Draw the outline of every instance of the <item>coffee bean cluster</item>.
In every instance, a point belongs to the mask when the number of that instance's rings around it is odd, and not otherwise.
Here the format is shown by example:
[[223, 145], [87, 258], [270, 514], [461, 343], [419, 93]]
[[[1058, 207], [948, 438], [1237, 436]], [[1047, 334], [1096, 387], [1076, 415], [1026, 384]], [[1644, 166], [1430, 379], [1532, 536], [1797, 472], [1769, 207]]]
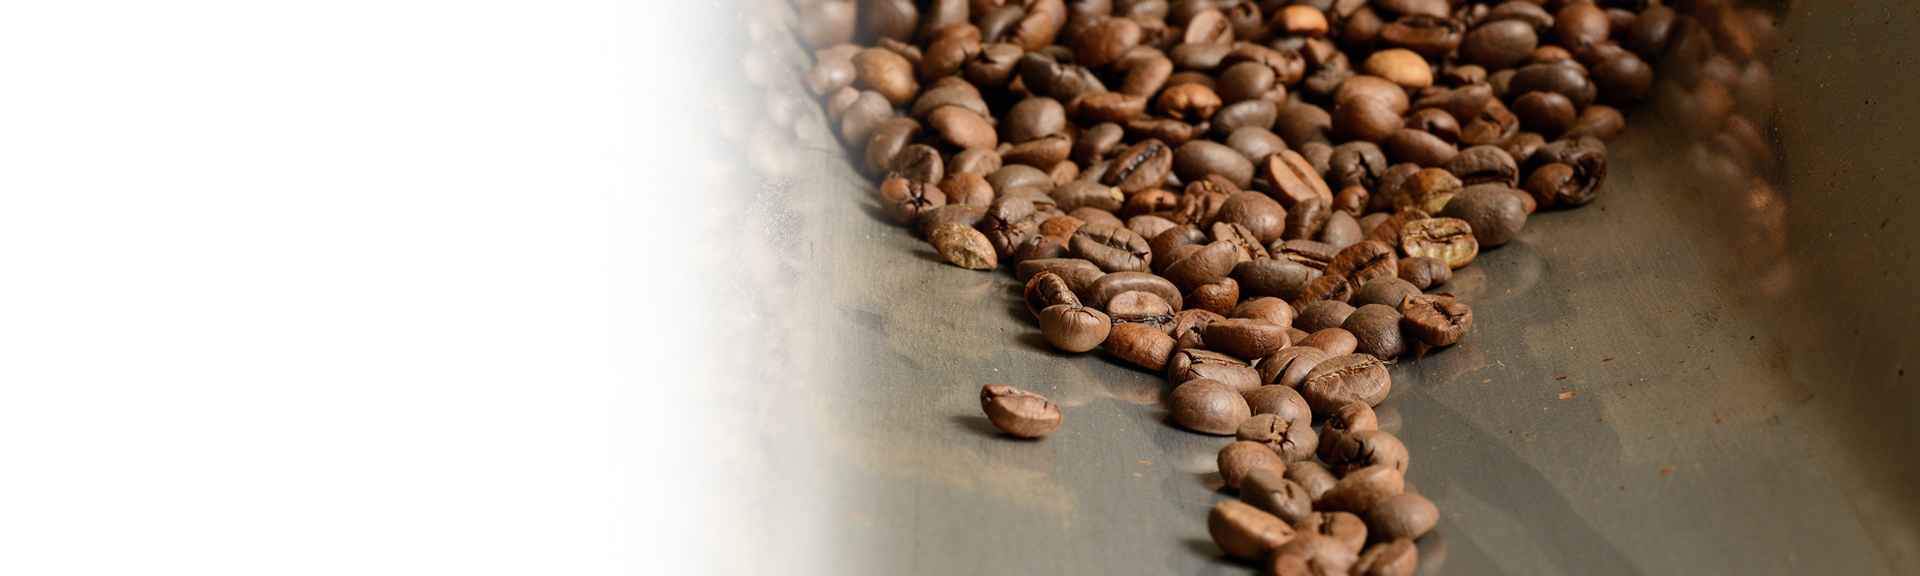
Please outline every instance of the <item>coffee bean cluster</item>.
[[[1438, 522], [1435, 504], [1405, 488], [1407, 448], [1378, 424], [1373, 410], [1393, 388], [1387, 365], [1454, 344], [1471, 332], [1474, 310], [1443, 291], [1453, 272], [1515, 237], [1535, 211], [1577, 207], [1595, 200], [1607, 178], [1607, 144], [1626, 126], [1620, 107], [1645, 99], [1655, 85], [1653, 67], [1679, 31], [1728, 10], [1724, 0], [1686, 2], [1679, 11], [1650, 0], [797, 0], [796, 34], [815, 54], [805, 80], [864, 173], [878, 180], [878, 206], [889, 219], [916, 228], [950, 263], [973, 270], [1009, 268], [1024, 285], [1024, 300], [1050, 346], [1072, 353], [1095, 351], [1167, 376], [1173, 388], [1164, 401], [1173, 421], [1196, 433], [1236, 437], [1217, 457], [1222, 482], [1242, 497], [1216, 505], [1206, 521], [1217, 545], [1230, 555], [1267, 564], [1275, 574], [1410, 574], [1418, 561], [1414, 543]], [[994, 425], [1016, 437], [1040, 437], [1062, 425], [1060, 408], [1036, 393], [998, 384], [981, 390], [982, 407]]]

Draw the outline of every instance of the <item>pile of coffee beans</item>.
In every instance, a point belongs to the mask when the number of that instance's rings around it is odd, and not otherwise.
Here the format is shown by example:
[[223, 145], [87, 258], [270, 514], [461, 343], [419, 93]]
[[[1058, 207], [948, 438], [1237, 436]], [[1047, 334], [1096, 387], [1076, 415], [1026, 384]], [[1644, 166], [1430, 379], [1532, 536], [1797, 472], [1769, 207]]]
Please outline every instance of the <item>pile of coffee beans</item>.
[[[1678, 50], [1690, 61], [1710, 60], [1714, 40], [1753, 55], [1758, 20], [1720, 0], [1509, 0], [797, 0], [796, 34], [816, 58], [805, 79], [862, 171], [877, 180], [881, 212], [920, 233], [953, 265], [976, 270], [1008, 269], [1025, 285], [1024, 300], [1049, 345], [1072, 354], [1094, 350], [1166, 376], [1173, 387], [1163, 401], [1174, 422], [1196, 433], [1236, 437], [1218, 455], [1220, 478], [1241, 499], [1217, 504], [1206, 523], [1220, 550], [1282, 574], [1411, 574], [1418, 561], [1415, 542], [1439, 521], [1436, 505], [1404, 485], [1410, 455], [1401, 441], [1379, 427], [1373, 410], [1393, 389], [1387, 365], [1458, 343], [1472, 331], [1473, 309], [1443, 290], [1454, 272], [1515, 237], [1535, 211], [1578, 207], [1596, 199], [1608, 175], [1607, 145], [1626, 125], [1621, 110], [1655, 90], [1654, 63]], [[981, 390], [982, 408], [995, 426], [1016, 437], [1038, 438], [1062, 426], [1060, 407], [1030, 391], [998, 384]]]

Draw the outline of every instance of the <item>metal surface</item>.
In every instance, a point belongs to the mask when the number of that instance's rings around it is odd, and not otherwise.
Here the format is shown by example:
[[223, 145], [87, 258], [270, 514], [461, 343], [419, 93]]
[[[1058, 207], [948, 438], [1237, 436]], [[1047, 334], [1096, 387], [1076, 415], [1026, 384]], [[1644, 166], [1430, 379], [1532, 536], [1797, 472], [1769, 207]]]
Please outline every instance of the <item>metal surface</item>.
[[[1781, 115], [1780, 186], [1756, 188], [1659, 129], [1657, 117], [1644, 113], [1614, 145], [1607, 192], [1585, 209], [1536, 213], [1516, 242], [1484, 253], [1444, 288], [1475, 307], [1478, 324], [1463, 343], [1393, 367], [1395, 387], [1379, 413], [1413, 455], [1408, 485], [1438, 504], [1443, 520], [1420, 544], [1424, 574], [1883, 574], [1920, 572], [1915, 486], [1920, 404], [1905, 370], [1916, 361], [1915, 200], [1904, 186], [1915, 178], [1916, 72], [1901, 45], [1920, 17], [1895, 3], [1820, 3], [1799, 5], [1784, 22], [1776, 60]], [[1205, 514], [1221, 498], [1213, 454], [1230, 439], [1188, 433], [1165, 421], [1165, 379], [1096, 353], [1064, 356], [1045, 346], [1008, 272], [981, 273], [950, 266], [908, 230], [883, 222], [871, 193], [811, 105], [796, 111], [786, 138], [755, 137], [748, 152], [771, 183], [757, 192], [745, 245], [766, 375], [755, 423], [760, 452], [751, 564], [777, 574], [1244, 574], [1252, 565], [1225, 560], [1206, 535]], [[1010, 384], [1038, 391], [1064, 406], [1066, 425], [1041, 441], [998, 436], [979, 411], [977, 391], [984, 384]], [[795, 89], [789, 73], [773, 89]]]

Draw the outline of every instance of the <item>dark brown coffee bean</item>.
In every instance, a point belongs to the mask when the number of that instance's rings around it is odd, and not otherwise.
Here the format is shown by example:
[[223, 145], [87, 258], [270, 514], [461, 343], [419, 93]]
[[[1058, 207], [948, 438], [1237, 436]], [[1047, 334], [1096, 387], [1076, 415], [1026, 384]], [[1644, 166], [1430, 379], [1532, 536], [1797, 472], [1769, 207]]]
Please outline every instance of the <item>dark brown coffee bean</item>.
[[1596, 104], [1585, 108], [1575, 121], [1574, 126], [1561, 136], [1564, 139], [1594, 138], [1602, 142], [1609, 142], [1625, 128], [1625, 119], [1618, 109], [1602, 104]]
[[1208, 517], [1208, 529], [1215, 543], [1224, 551], [1231, 555], [1250, 560], [1261, 559], [1294, 538], [1294, 529], [1276, 516], [1244, 503], [1232, 500], [1224, 500], [1216, 503]]
[[1539, 63], [1526, 65], [1516, 70], [1509, 83], [1508, 93], [1519, 95], [1537, 91], [1546, 91], [1555, 92], [1567, 97], [1577, 108], [1582, 108], [1592, 103], [1596, 96], [1596, 88], [1581, 69], [1561, 63]]
[[997, 151], [991, 149], [978, 148], [964, 150], [953, 155], [946, 163], [948, 173], [967, 173], [985, 177], [1003, 168], [1003, 163]]
[[1406, 178], [1393, 192], [1392, 204], [1396, 211], [1419, 210], [1429, 213], [1439, 211], [1457, 190], [1463, 186], [1463, 182], [1457, 177], [1443, 168], [1425, 168]]
[[1260, 442], [1242, 440], [1234, 442], [1221, 449], [1216, 459], [1223, 479], [1229, 488], [1238, 490], [1246, 474], [1257, 469], [1264, 469], [1283, 474], [1286, 468], [1286, 463], [1276, 452]]
[[963, 36], [954, 36], [935, 40], [927, 46], [923, 57], [918, 64], [918, 71], [921, 78], [931, 80], [949, 77], [960, 71], [966, 62], [980, 52], [983, 47], [978, 38]]
[[1646, 60], [1656, 60], [1665, 53], [1675, 24], [1678, 20], [1678, 15], [1673, 9], [1666, 6], [1651, 6], [1641, 13], [1626, 33], [1623, 41], [1627, 47]]
[[1409, 298], [1401, 304], [1400, 311], [1402, 315], [1401, 326], [1405, 333], [1431, 346], [1446, 346], [1458, 342], [1471, 328], [1473, 320], [1471, 307], [1448, 297], [1435, 295], [1422, 295]]
[[1147, 324], [1171, 335], [1171, 326], [1174, 310], [1159, 296], [1147, 292], [1129, 291], [1118, 294], [1107, 300], [1104, 310], [1114, 323], [1134, 323]]
[[1312, 513], [1311, 500], [1302, 486], [1269, 469], [1262, 468], [1251, 471], [1243, 478], [1240, 488], [1241, 501], [1269, 513], [1290, 524], [1297, 522]]
[[[1203, 379], [1219, 381], [1238, 392], [1249, 391], [1260, 386], [1258, 374], [1247, 362], [1226, 354], [1209, 350], [1187, 349], [1174, 352], [1168, 360], [1168, 377], [1171, 384], [1178, 385], [1189, 381]], [[1203, 333], [1205, 328], [1220, 319], [1197, 327]]]
[[988, 207], [987, 213], [978, 227], [986, 235], [998, 254], [1007, 256], [1029, 237], [1036, 233], [1040, 222], [1032, 201], [1027, 198], [1004, 196], [993, 201]]
[[982, 409], [996, 427], [1009, 434], [1024, 438], [1036, 438], [1051, 432], [1059, 427], [1063, 419], [1058, 406], [1038, 394], [1010, 386], [1000, 385], [989, 385], [982, 388], [980, 395]]
[[1297, 345], [1282, 350], [1263, 359], [1258, 367], [1261, 382], [1266, 385], [1293, 389], [1304, 383], [1307, 375], [1321, 362], [1333, 356], [1318, 348]]
[[1119, 187], [1124, 193], [1134, 193], [1159, 185], [1171, 169], [1173, 153], [1169, 147], [1157, 140], [1150, 139], [1133, 145], [1121, 152], [1115, 159], [1116, 163], [1112, 171], [1108, 172], [1102, 182], [1108, 185]]
[[1409, 114], [1403, 123], [1404, 128], [1431, 134], [1450, 145], [1459, 143], [1460, 134], [1460, 126], [1457, 119], [1444, 109], [1436, 108], [1420, 108]]
[[1462, 44], [1465, 32], [1464, 24], [1450, 18], [1420, 15], [1408, 15], [1395, 20], [1381, 28], [1379, 40], [1389, 46], [1409, 49], [1428, 59], [1439, 59]]
[[1421, 289], [1400, 278], [1396, 276], [1384, 276], [1368, 280], [1348, 303], [1357, 307], [1372, 304], [1378, 304], [1396, 308], [1408, 297], [1420, 295]]
[[1397, 273], [1397, 258], [1395, 249], [1389, 245], [1373, 240], [1365, 240], [1343, 249], [1328, 265], [1325, 271], [1326, 277], [1339, 279], [1356, 289], [1372, 278], [1383, 276], [1391, 276]]
[[1337, 249], [1328, 244], [1310, 240], [1287, 240], [1279, 245], [1275, 255], [1306, 266], [1315, 270], [1323, 271], [1343, 249]]
[[1443, 167], [1462, 181], [1463, 186], [1487, 183], [1499, 184], [1509, 187], [1517, 185], [1519, 172], [1517, 163], [1511, 155], [1501, 147], [1490, 145], [1473, 146], [1462, 151], [1446, 163]]
[[1296, 343], [1296, 347], [1308, 347], [1325, 352], [1327, 357], [1341, 356], [1354, 353], [1359, 342], [1355, 335], [1343, 328], [1325, 328], [1310, 334], [1304, 339]]
[[1090, 261], [1108, 272], [1144, 272], [1148, 270], [1148, 262], [1151, 257], [1148, 243], [1126, 228], [1107, 224], [1088, 224], [1075, 232], [1068, 245], [1070, 252], [1076, 257]]
[[1556, 92], [1529, 92], [1516, 99], [1511, 107], [1512, 112], [1520, 119], [1522, 129], [1540, 134], [1547, 139], [1557, 138], [1572, 126], [1577, 117], [1574, 105], [1566, 96]]
[[1400, 260], [1398, 277], [1423, 290], [1435, 286], [1444, 284], [1451, 279], [1451, 269], [1445, 262], [1429, 257], [1411, 257]]
[[1334, 134], [1331, 115], [1327, 110], [1311, 103], [1299, 102], [1288, 102], [1281, 107], [1273, 130], [1291, 147], [1296, 149], [1310, 142], [1316, 142], [1330, 145]]
[[1240, 224], [1228, 222], [1216, 222], [1209, 228], [1210, 238], [1232, 242], [1244, 252], [1249, 259], [1264, 259], [1272, 257], [1265, 247], [1251, 231]]
[[1163, 278], [1149, 273], [1135, 272], [1116, 272], [1103, 275], [1092, 282], [1088, 289], [1087, 305], [1104, 309], [1109, 299], [1123, 292], [1137, 290], [1151, 293], [1167, 301], [1176, 311], [1184, 306], [1181, 294], [1171, 282]]
[[1391, 390], [1391, 380], [1383, 363], [1376, 357], [1365, 354], [1352, 354], [1332, 358], [1317, 365], [1300, 388], [1300, 392], [1316, 413], [1329, 413], [1350, 402], [1363, 402], [1376, 407]]
[[1341, 479], [1315, 502], [1316, 510], [1342, 511], [1352, 513], [1364, 513], [1381, 500], [1402, 493], [1404, 489], [1403, 473], [1387, 465], [1376, 465], [1354, 470]]
[[[1105, 274], [1091, 263], [1083, 260], [1068, 258], [1033, 260], [1021, 262], [1015, 266], [1016, 278], [1023, 282], [1028, 282], [1043, 272], [1051, 272], [1061, 277], [1075, 294], [1086, 300], [1092, 285]], [[1037, 316], [1037, 310], [1044, 307], [1035, 308]]]
[[945, 205], [945, 196], [937, 186], [894, 176], [883, 182], [879, 190], [882, 209], [895, 221], [902, 224], [915, 223], [925, 213], [935, 208]]
[[1483, 184], [1463, 188], [1450, 199], [1448, 203], [1437, 215], [1441, 217], [1458, 219], [1466, 223], [1479, 246], [1489, 247], [1501, 245], [1511, 240], [1525, 224], [1528, 215], [1519, 199], [1522, 193], [1501, 184]]
[[1293, 325], [1298, 328], [1311, 333], [1330, 328], [1336, 328], [1342, 325], [1348, 316], [1356, 309], [1343, 301], [1325, 301], [1314, 303], [1304, 308], [1297, 317]]
[[1409, 460], [1407, 450], [1399, 440], [1387, 432], [1375, 429], [1341, 433], [1336, 441], [1331, 442], [1332, 448], [1321, 452], [1328, 455], [1327, 463], [1336, 474], [1345, 474], [1368, 466], [1385, 465], [1403, 473], [1407, 470]]
[[1397, 162], [1408, 162], [1427, 168], [1443, 166], [1457, 154], [1457, 147], [1432, 133], [1406, 128], [1398, 128], [1386, 140], [1383, 147], [1390, 158]]
[[1158, 329], [1142, 324], [1129, 323], [1114, 325], [1102, 347], [1115, 357], [1153, 371], [1159, 371], [1165, 368], [1168, 356], [1172, 353], [1175, 343], [1174, 339]]
[[1370, 355], [1383, 360], [1392, 360], [1406, 351], [1406, 339], [1400, 330], [1401, 315], [1395, 306], [1371, 304], [1358, 307], [1340, 327], [1351, 333], [1356, 340], [1355, 353]]
[[[1072, 180], [1078, 173], [1078, 166], [1066, 161], [1071, 149], [1071, 140], [1063, 135], [1051, 135], [1008, 147], [1002, 155], [1004, 162], [1035, 167], [1047, 171], [1056, 185], [1064, 181]], [[1052, 172], [1063, 168], [1068, 169], [1072, 172], [1064, 176]], [[1114, 204], [1117, 208], [1121, 200], [1117, 199]]]
[[1179, 226], [1170, 220], [1156, 215], [1145, 214], [1128, 218], [1125, 222], [1126, 227], [1142, 237], [1151, 239], [1168, 230]]
[[1607, 39], [1612, 29], [1611, 23], [1604, 10], [1593, 4], [1576, 3], [1568, 4], [1555, 14], [1553, 30], [1554, 42], [1560, 46], [1573, 50], [1601, 42]]
[[1092, 208], [1107, 212], [1117, 211], [1122, 208], [1125, 197], [1117, 188], [1093, 182], [1083, 181], [1072, 181], [1053, 189], [1049, 194], [1057, 203], [1060, 210], [1072, 211], [1084, 208]]
[[1470, 263], [1478, 254], [1478, 243], [1471, 228], [1465, 221], [1455, 218], [1432, 218], [1408, 222], [1403, 226], [1401, 234], [1401, 248], [1411, 256], [1422, 256], [1435, 258], [1447, 263], [1450, 268], [1457, 269]]
[[980, 207], [984, 216], [984, 208], [991, 203], [995, 195], [991, 186], [981, 175], [965, 172], [948, 173], [938, 186], [947, 197], [949, 205], [964, 205]]
[[1075, 57], [1079, 63], [1092, 68], [1102, 68], [1116, 61], [1128, 50], [1139, 44], [1142, 38], [1142, 31], [1139, 25], [1130, 19], [1122, 18], [1110, 18], [1100, 22], [1080, 35], [1077, 39]]
[[1112, 323], [1108, 316], [1098, 310], [1065, 304], [1056, 304], [1045, 309], [1038, 315], [1043, 336], [1055, 347], [1065, 352], [1078, 353], [1089, 351], [1103, 343], [1109, 335]]
[[961, 79], [956, 77], [938, 79], [924, 89], [914, 102], [909, 113], [914, 118], [924, 120], [936, 109], [946, 106], [957, 106], [971, 110], [983, 116], [993, 115], [977, 88]]
[[1174, 319], [1174, 335], [1177, 339], [1183, 332], [1204, 330], [1205, 326], [1214, 321], [1225, 319], [1222, 315], [1205, 310], [1190, 308], [1176, 313]]
[[1237, 264], [1229, 275], [1239, 283], [1243, 295], [1251, 297], [1263, 296], [1286, 300], [1293, 298], [1318, 275], [1317, 271], [1293, 261], [1284, 259], [1247, 260]]
[[1183, 292], [1190, 292], [1204, 285], [1217, 283], [1226, 278], [1233, 269], [1237, 261], [1236, 256], [1239, 252], [1237, 246], [1230, 242], [1213, 242], [1192, 255], [1186, 257], [1166, 268], [1161, 274]]
[[1319, 197], [1331, 204], [1332, 192], [1317, 170], [1301, 155], [1291, 150], [1285, 150], [1270, 156], [1260, 164], [1260, 174], [1272, 188], [1273, 197], [1287, 207], [1310, 198]]
[[1063, 215], [1049, 218], [1040, 224], [1038, 231], [1038, 235], [1056, 238], [1069, 238], [1081, 227], [1085, 225], [1086, 221], [1071, 215]]
[[1238, 187], [1250, 185], [1254, 172], [1254, 165], [1235, 150], [1225, 145], [1205, 140], [1193, 140], [1181, 145], [1175, 152], [1171, 165], [1174, 172], [1181, 180], [1191, 182], [1203, 179], [1210, 174], [1224, 177]]
[[1427, 498], [1411, 492], [1403, 492], [1377, 501], [1365, 514], [1365, 523], [1377, 539], [1388, 540], [1414, 540], [1423, 536], [1437, 524], [1439, 514], [1436, 506]]
[[1186, 382], [1176, 387], [1167, 399], [1167, 406], [1175, 422], [1191, 430], [1202, 433], [1225, 436], [1235, 434], [1239, 423], [1251, 417], [1251, 411], [1241, 394], [1220, 381], [1201, 379]]
[[1482, 66], [1490, 70], [1511, 68], [1526, 60], [1538, 45], [1539, 39], [1533, 26], [1523, 20], [1511, 19], [1500, 19], [1483, 24], [1466, 34], [1461, 45], [1459, 54], [1462, 61]]
[[1354, 402], [1343, 406], [1327, 416], [1325, 424], [1325, 433], [1330, 437], [1329, 445], [1338, 443], [1331, 439], [1335, 435], [1345, 435], [1365, 431], [1378, 429], [1378, 418], [1376, 412], [1368, 405], [1362, 402]]
[[924, 213], [918, 221], [918, 230], [924, 238], [932, 229], [944, 223], [955, 222], [970, 226], [977, 226], [984, 216], [986, 211], [985, 206], [962, 205], [948, 204]]
[[928, 240], [947, 261], [963, 268], [978, 270], [989, 270], [997, 267], [998, 259], [993, 247], [986, 236], [971, 226], [955, 222], [949, 222], [939, 225], [928, 232]]
[[915, 144], [904, 148], [890, 160], [886, 173], [890, 176], [898, 176], [929, 184], [939, 184], [945, 177], [944, 163], [938, 151], [932, 147], [922, 144]]
[[[1319, 240], [1337, 249], [1344, 249], [1365, 239], [1366, 235], [1362, 233], [1356, 220], [1347, 211], [1343, 211], [1337, 206], [1318, 236]], [[1358, 211], [1361, 207], [1355, 206], [1353, 211]]]
[[1317, 237], [1333, 213], [1331, 199], [1313, 196], [1296, 202], [1292, 208], [1286, 212], [1285, 226], [1280, 237], [1287, 240], [1307, 240]]
[[1280, 238], [1285, 230], [1287, 222], [1288, 211], [1270, 197], [1257, 192], [1239, 192], [1228, 196], [1220, 205], [1213, 217], [1216, 221], [1228, 222], [1245, 226], [1262, 244], [1269, 243]]
[[1357, 555], [1348, 549], [1347, 545], [1332, 538], [1315, 533], [1300, 533], [1287, 543], [1274, 550], [1268, 559], [1268, 572], [1277, 576], [1300, 576], [1343, 575], [1349, 573], [1352, 565], [1357, 561]]
[[1410, 539], [1398, 538], [1388, 542], [1377, 543], [1363, 551], [1351, 569], [1351, 574], [1355, 576], [1413, 576], [1418, 565], [1418, 549]]
[[849, 88], [835, 95], [836, 101], [842, 97], [838, 94], [851, 94], [840, 108], [839, 119], [840, 134], [844, 142], [851, 146], [864, 145], [881, 125], [894, 116], [894, 110], [883, 95], [870, 90], [856, 92]]
[[878, 93], [894, 106], [906, 105], [918, 94], [919, 88], [915, 67], [904, 57], [891, 51], [876, 47], [863, 50], [852, 58], [856, 73], [854, 86], [864, 90], [872, 90]]
[[1285, 326], [1292, 324], [1293, 310], [1283, 301], [1273, 297], [1256, 296], [1239, 303], [1233, 308], [1227, 316], [1233, 318], [1257, 320]]
[[1327, 468], [1317, 462], [1310, 460], [1305, 460], [1290, 464], [1284, 478], [1295, 482], [1308, 492], [1309, 497], [1317, 501], [1339, 481]]
[[[913, 140], [919, 137], [922, 130], [920, 123], [912, 118], [902, 117], [894, 117], [883, 122], [873, 130], [866, 144], [862, 172], [869, 176], [887, 176], [903, 150], [907, 149]], [[932, 174], [903, 174], [896, 175], [924, 181], [920, 176], [927, 176]], [[933, 157], [933, 162], [939, 162], [937, 151]]]
[[[1277, 414], [1267, 413], [1254, 415], [1239, 425], [1236, 436], [1239, 440], [1254, 443], [1267, 449], [1282, 461], [1295, 462], [1313, 457], [1318, 440], [1310, 425], [1310, 418], [1297, 421], [1290, 421]], [[1276, 479], [1280, 478], [1286, 469], [1282, 466], [1274, 469]], [[1273, 387], [1280, 390], [1285, 387]]]
[[1242, 359], [1262, 358], [1268, 356], [1289, 345], [1285, 330], [1287, 326], [1263, 320], [1240, 318], [1232, 318], [1209, 324], [1205, 333], [1206, 341], [1215, 349]]

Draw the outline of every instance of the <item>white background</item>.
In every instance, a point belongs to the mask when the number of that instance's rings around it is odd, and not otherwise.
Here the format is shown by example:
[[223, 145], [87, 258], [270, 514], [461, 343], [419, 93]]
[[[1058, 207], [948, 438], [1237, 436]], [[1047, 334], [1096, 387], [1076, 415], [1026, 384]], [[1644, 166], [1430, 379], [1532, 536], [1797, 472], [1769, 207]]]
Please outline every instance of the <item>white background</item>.
[[0, 574], [682, 574], [700, 572], [721, 549], [710, 539], [697, 420], [684, 407], [701, 394], [665, 384], [692, 377], [689, 343], [661, 326], [698, 327], [700, 301], [680, 286], [698, 267], [639, 247], [701, 230], [641, 215], [676, 186], [688, 111], [672, 86], [700, 80], [679, 55], [714, 40], [701, 30], [715, 21], [662, 12], [720, 13], [714, 3], [393, 1], [314, 2], [10, 2], [0, 9]]

